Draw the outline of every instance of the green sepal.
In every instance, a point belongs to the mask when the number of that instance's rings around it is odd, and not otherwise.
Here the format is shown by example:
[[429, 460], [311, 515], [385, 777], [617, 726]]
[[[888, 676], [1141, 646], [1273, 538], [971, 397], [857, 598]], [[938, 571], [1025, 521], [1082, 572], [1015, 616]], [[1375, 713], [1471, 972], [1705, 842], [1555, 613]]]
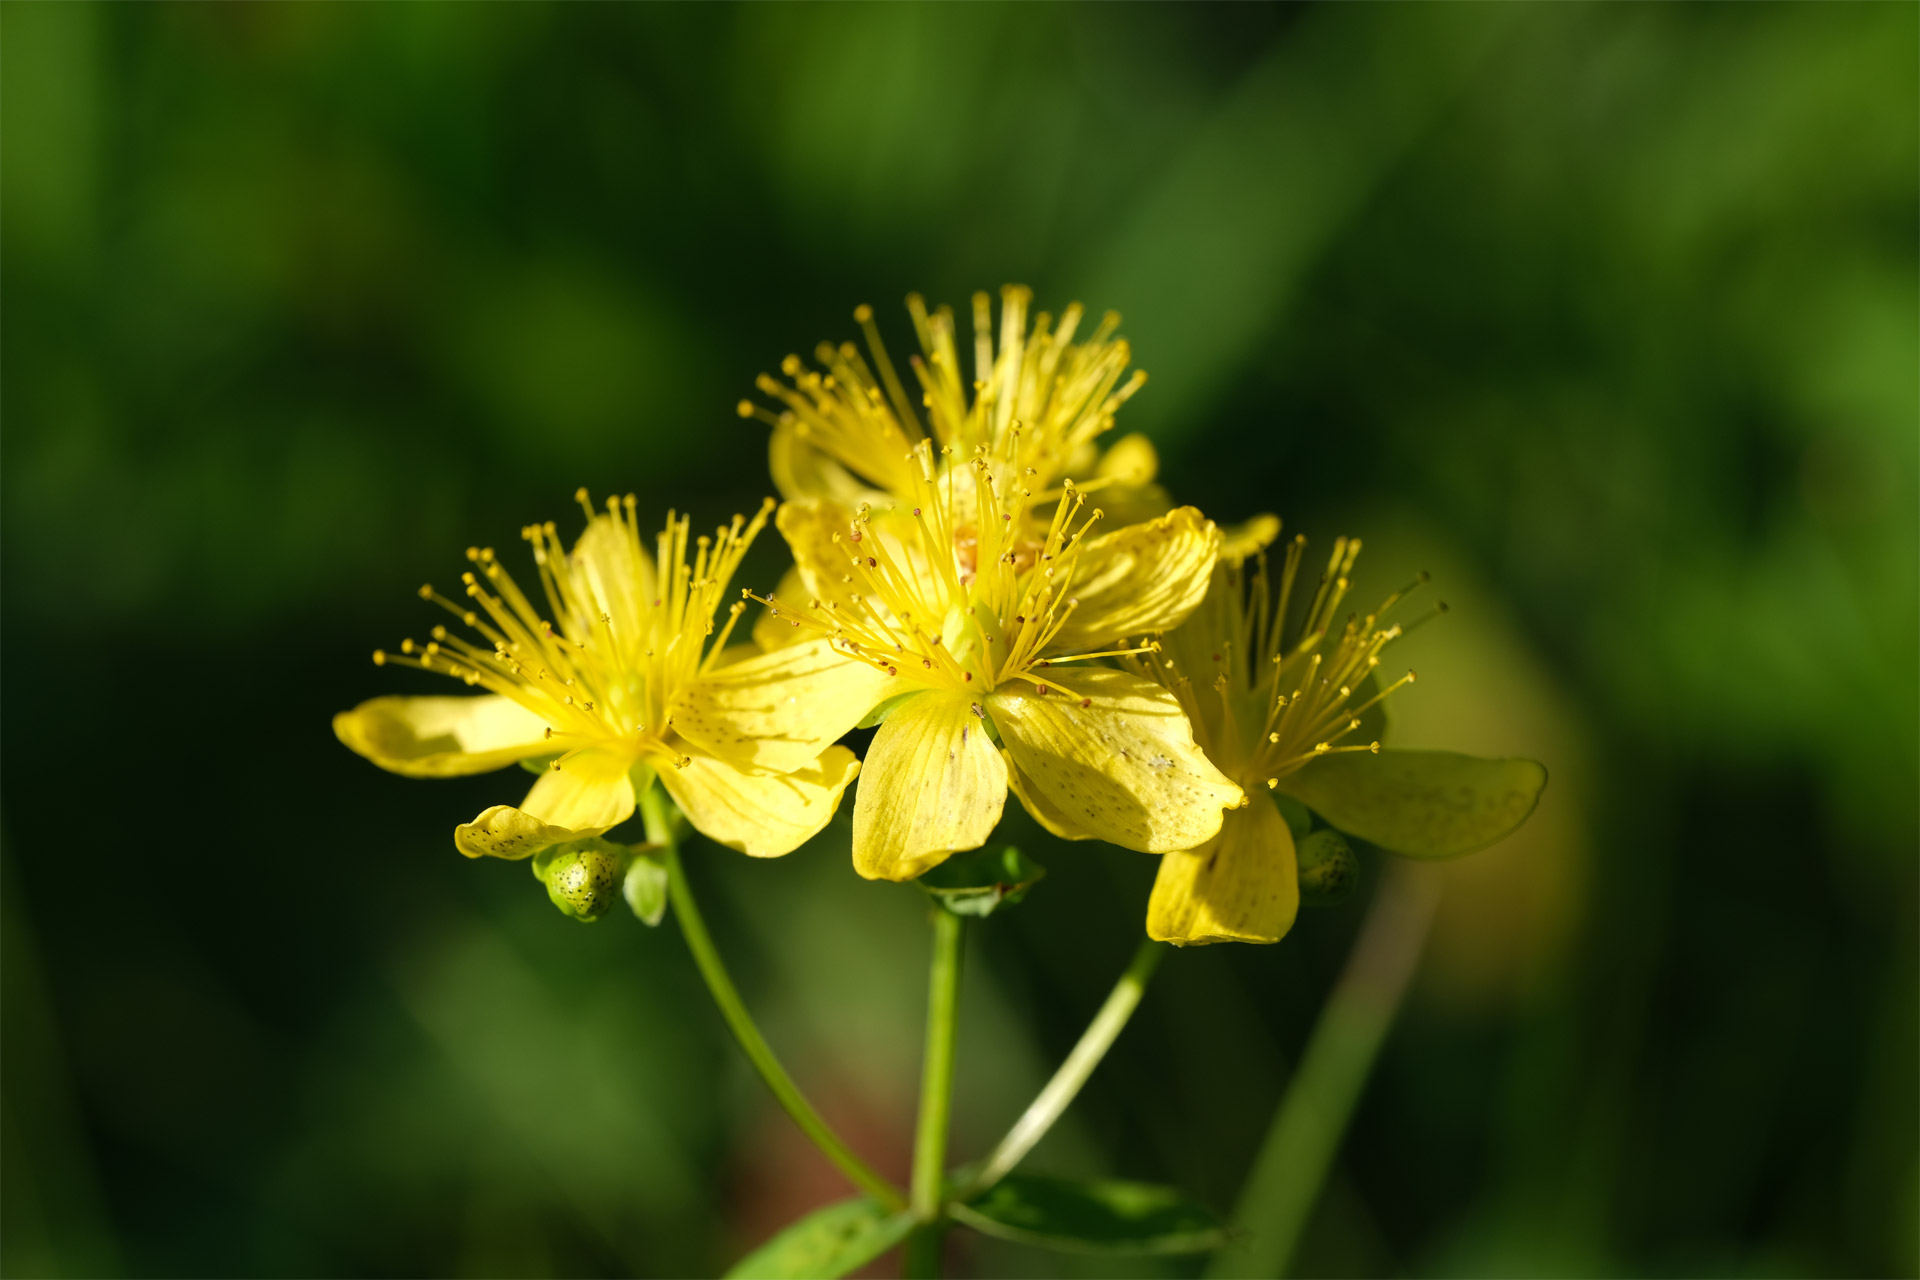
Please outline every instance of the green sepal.
[[545, 886], [550, 900], [563, 914], [583, 922], [596, 921], [619, 900], [621, 884], [638, 850], [596, 837], [549, 847], [533, 855], [532, 872]]
[[1296, 842], [1307, 835], [1312, 829], [1312, 813], [1306, 806], [1291, 796], [1276, 790], [1271, 793], [1272, 799], [1276, 805]]
[[1339, 753], [1321, 756], [1280, 780], [1279, 788], [1299, 799], [1333, 827], [1403, 856], [1442, 859], [1478, 850], [1511, 833], [1532, 813], [1548, 775], [1541, 763], [1523, 758], [1479, 758], [1450, 752], [1389, 750], [1378, 753]]
[[891, 1210], [868, 1197], [858, 1197], [827, 1206], [795, 1221], [724, 1273], [730, 1280], [815, 1278], [833, 1280], [866, 1264], [902, 1241], [916, 1223], [910, 1212]]
[[883, 724], [893, 711], [905, 702], [925, 691], [916, 689], [892, 696], [883, 700], [877, 704], [857, 722], [855, 728], [873, 728]]
[[1046, 876], [1046, 869], [1011, 845], [994, 851], [983, 849], [957, 855], [918, 877], [915, 882], [938, 904], [956, 916], [985, 918], [1001, 907], [1019, 903], [1030, 889]]
[[1014, 1174], [1002, 1180], [969, 1204], [950, 1207], [956, 1221], [998, 1238], [1065, 1251], [1119, 1254], [1181, 1254], [1213, 1251], [1228, 1240], [1221, 1218], [1171, 1187], [1117, 1180], [1079, 1181]]
[[622, 885], [623, 896], [635, 916], [648, 927], [657, 926], [663, 918], [668, 904], [668, 873], [666, 868], [651, 852], [637, 850], [625, 874]]
[[530, 773], [537, 775], [541, 775], [549, 771], [552, 762], [558, 759], [561, 753], [556, 752], [548, 755], [523, 759], [518, 762], [520, 767]]
[[1359, 861], [1345, 837], [1332, 828], [1321, 828], [1302, 837], [1296, 837], [1295, 848], [1301, 906], [1315, 908], [1335, 906], [1349, 898], [1359, 881], [1360, 870]]

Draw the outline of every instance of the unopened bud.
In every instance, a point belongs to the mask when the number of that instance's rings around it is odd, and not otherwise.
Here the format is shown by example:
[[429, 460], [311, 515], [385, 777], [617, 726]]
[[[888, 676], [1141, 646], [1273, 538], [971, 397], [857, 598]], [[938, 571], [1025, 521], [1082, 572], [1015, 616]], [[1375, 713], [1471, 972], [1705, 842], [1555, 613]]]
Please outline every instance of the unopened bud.
[[1359, 863], [1346, 838], [1332, 828], [1320, 828], [1298, 839], [1295, 846], [1301, 902], [1308, 907], [1330, 907], [1338, 904], [1351, 895], [1359, 880]]
[[624, 850], [597, 839], [560, 847], [537, 859], [533, 870], [546, 886], [549, 898], [562, 913], [584, 922], [593, 922], [621, 900], [621, 888], [629, 860]]

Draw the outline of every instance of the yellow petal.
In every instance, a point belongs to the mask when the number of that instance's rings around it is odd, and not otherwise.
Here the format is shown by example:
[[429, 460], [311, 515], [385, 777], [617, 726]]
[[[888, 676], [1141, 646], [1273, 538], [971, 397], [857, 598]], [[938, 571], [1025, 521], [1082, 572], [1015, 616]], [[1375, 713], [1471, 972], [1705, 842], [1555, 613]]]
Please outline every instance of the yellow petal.
[[1098, 838], [1095, 834], [1077, 825], [1042, 793], [1036, 790], [1007, 752], [1003, 750], [1002, 755], [1007, 765], [1009, 788], [1032, 817], [1051, 834], [1066, 840], [1088, 840]]
[[946, 859], [949, 854], [979, 847], [989, 838], [1003, 811], [1007, 788], [1007, 768], [970, 699], [962, 693], [928, 691], [901, 704], [878, 730], [869, 748], [854, 811], [853, 852], [855, 871], [867, 879], [910, 880]]
[[776, 857], [790, 852], [812, 837], [833, 817], [843, 792], [860, 770], [860, 763], [845, 747], [831, 747], [808, 766], [785, 774], [747, 774], [691, 745], [684, 766], [660, 765], [660, 781], [692, 825], [712, 840], [753, 857]]
[[851, 554], [844, 540], [849, 530], [849, 521], [844, 509], [829, 503], [789, 501], [781, 505], [776, 514], [776, 523], [794, 558], [794, 570], [807, 597], [845, 602], [849, 588], [843, 580], [849, 573], [848, 562]]
[[458, 850], [470, 859], [488, 856], [512, 860], [523, 859], [549, 846], [576, 839], [575, 833], [565, 828], [549, 826], [514, 806], [496, 805], [484, 810], [472, 822], [455, 828], [455, 843]]
[[541, 775], [520, 807], [523, 811], [546, 824], [572, 829], [578, 837], [600, 834], [630, 817], [635, 809], [635, 794], [630, 775], [633, 760], [610, 751], [590, 750], [575, 755]]
[[337, 737], [348, 747], [388, 771], [415, 777], [447, 777], [489, 772], [530, 756], [552, 753], [545, 740], [547, 721], [502, 695], [464, 697], [381, 697], [363, 703], [352, 711], [337, 714], [333, 723]]
[[1278, 516], [1264, 512], [1238, 524], [1226, 527], [1222, 532], [1222, 541], [1219, 554], [1223, 561], [1238, 563], [1263, 550], [1272, 543], [1281, 531], [1282, 523]]
[[801, 439], [795, 423], [783, 422], [774, 428], [769, 443], [769, 468], [776, 487], [784, 498], [791, 500], [824, 500], [853, 510], [862, 502], [885, 501], [885, 494], [869, 486], [839, 462]]
[[1097, 477], [1119, 486], [1138, 487], [1152, 483], [1158, 474], [1158, 453], [1148, 437], [1139, 433], [1132, 433], [1118, 439], [1101, 457], [1095, 471]]
[[548, 846], [598, 835], [626, 820], [635, 810], [635, 797], [627, 759], [612, 753], [591, 750], [569, 758], [558, 768], [544, 771], [519, 808], [503, 805], [489, 807], [471, 823], [456, 827], [455, 846], [468, 857], [524, 858]]
[[563, 567], [572, 584], [574, 595], [592, 611], [591, 615], [574, 619], [573, 625], [584, 635], [599, 629], [601, 615], [610, 618], [614, 636], [637, 639], [647, 634], [647, 621], [657, 590], [652, 551], [633, 536], [626, 525], [604, 514], [593, 518], [574, 545]]
[[1024, 685], [1002, 687], [989, 696], [986, 704], [1027, 791], [1045, 802], [1057, 819], [1107, 842], [1148, 853], [1194, 849], [1219, 831], [1222, 810], [1242, 803], [1243, 791], [1219, 772], [1194, 742], [1190, 725], [1173, 694], [1144, 677], [1113, 669], [1067, 666], [1046, 670], [1049, 692], [1043, 695]]
[[1205, 596], [1220, 543], [1219, 530], [1194, 507], [1181, 507], [1157, 519], [1121, 528], [1090, 541], [1082, 553], [1069, 594], [1079, 602], [1050, 647], [1057, 651], [1093, 649], [1117, 638], [1172, 629], [1191, 614]]
[[1161, 862], [1148, 907], [1147, 932], [1153, 939], [1184, 946], [1226, 941], [1274, 943], [1287, 934], [1295, 919], [1300, 901], [1293, 837], [1272, 799], [1257, 794], [1246, 807], [1227, 813], [1217, 837], [1193, 852], [1167, 852]]
[[1522, 758], [1482, 758], [1441, 751], [1387, 750], [1380, 753], [1332, 753], [1313, 760], [1280, 780], [1279, 789], [1299, 799], [1338, 829], [1405, 856], [1442, 859], [1478, 850], [1511, 833], [1532, 813], [1547, 779], [1544, 765]]
[[[819, 634], [779, 616], [772, 610], [762, 607], [752, 629], [752, 641], [763, 651], [773, 651], [813, 639]], [[789, 567], [769, 599], [797, 608], [805, 606], [812, 596], [797, 567]]]
[[737, 767], [753, 771], [785, 773], [805, 767], [857, 723], [877, 703], [892, 692], [887, 674], [837, 652], [824, 638], [753, 657], [699, 677], [676, 694], [670, 710], [670, 724], [680, 736]]

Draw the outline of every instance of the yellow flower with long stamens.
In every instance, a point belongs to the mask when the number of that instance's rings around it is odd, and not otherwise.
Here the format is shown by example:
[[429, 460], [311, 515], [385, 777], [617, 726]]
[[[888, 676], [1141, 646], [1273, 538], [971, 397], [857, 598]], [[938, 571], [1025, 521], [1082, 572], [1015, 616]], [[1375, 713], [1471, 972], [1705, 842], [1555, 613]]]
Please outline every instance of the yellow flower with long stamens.
[[[464, 697], [381, 697], [335, 717], [335, 734], [349, 747], [389, 771], [421, 778], [488, 772], [517, 762], [548, 760], [522, 804], [492, 806], [454, 832], [456, 848], [469, 857], [524, 858], [553, 845], [599, 835], [629, 818], [655, 775], [698, 831], [753, 856], [777, 856], [795, 849], [827, 823], [860, 766], [851, 753], [792, 732], [822, 697], [864, 696], [880, 682], [871, 672], [852, 669], [824, 643], [731, 663], [727, 642], [744, 604], [731, 604], [716, 637], [715, 617], [743, 554], [767, 521], [771, 500], [750, 520], [737, 516], [713, 535], [690, 538], [690, 520], [670, 515], [650, 555], [642, 546], [631, 495], [596, 513], [581, 490], [588, 526], [567, 552], [551, 523], [524, 528], [538, 571], [541, 608], [515, 582], [490, 548], [469, 548], [464, 604], [423, 586], [421, 595], [451, 613], [476, 639], [436, 626], [425, 644], [406, 640], [398, 653], [375, 652], [375, 664], [410, 666], [455, 678], [485, 693]], [[750, 690], [763, 709], [751, 732], [735, 724], [718, 740], [680, 722], [683, 706], [727, 690]]]
[[[1084, 309], [1076, 302], [1055, 318], [1044, 311], [1029, 319], [1030, 289], [1011, 285], [1003, 289], [997, 335], [988, 294], [973, 296], [973, 378], [966, 378], [953, 312], [943, 306], [930, 312], [918, 294], [907, 299], [921, 351], [909, 360], [910, 392], [880, 336], [870, 306], [854, 312], [867, 340], [865, 356], [850, 342], [816, 348], [817, 369], [790, 355], [781, 366], [787, 382], [762, 374], [757, 387], [778, 403], [777, 411], [743, 399], [738, 411], [771, 425], [770, 462], [776, 485], [787, 500], [779, 515], [780, 531], [796, 546], [826, 542], [864, 505], [883, 529], [892, 511], [910, 506], [917, 475], [914, 449], [930, 441], [940, 466], [972, 466], [984, 459], [1001, 494], [1020, 488], [1036, 493], [1018, 536], [1034, 542], [1064, 479], [1072, 478], [1082, 493], [1099, 493], [1109, 528], [1165, 516], [1173, 505], [1155, 481], [1158, 457], [1145, 436], [1127, 435], [1102, 453], [1098, 443], [1113, 428], [1116, 412], [1147, 380], [1140, 370], [1128, 374], [1130, 347], [1117, 333], [1120, 318], [1111, 312], [1086, 333]], [[832, 596], [837, 575], [809, 576], [805, 558], [772, 594], [780, 599]], [[753, 635], [769, 648], [794, 639], [763, 617]], [[970, 528], [972, 515], [962, 512], [957, 524]]]
[[[1158, 461], [1144, 437], [1128, 436], [1103, 460], [1094, 442], [1112, 428], [1116, 411], [1147, 381], [1145, 372], [1128, 373], [1130, 346], [1116, 335], [1121, 317], [1110, 311], [1090, 333], [1080, 336], [1085, 310], [1076, 302], [1055, 318], [1041, 311], [1028, 323], [1031, 290], [1011, 284], [1002, 289], [997, 342], [988, 294], [972, 297], [974, 376], [966, 378], [951, 309], [929, 310], [917, 293], [906, 300], [921, 349], [909, 362], [918, 394], [909, 394], [879, 334], [870, 306], [855, 309], [872, 363], [851, 343], [820, 344], [815, 353], [820, 369], [811, 369], [796, 355], [781, 364], [787, 383], [763, 374], [756, 386], [783, 406], [778, 413], [743, 399], [738, 410], [773, 427], [769, 456], [776, 485], [789, 501], [830, 500], [848, 509], [909, 496], [917, 481], [911, 450], [930, 439], [944, 455], [966, 460], [985, 455], [1003, 493], [1018, 482], [1042, 492], [1066, 476], [1077, 478], [1083, 491], [1112, 487], [1142, 492], [1151, 488]], [[1170, 506], [1160, 494], [1156, 514]]]
[[[912, 468], [897, 479], [907, 497], [883, 524], [866, 505], [820, 547], [795, 546], [816, 577], [832, 576], [836, 591], [801, 604], [763, 599], [773, 619], [830, 644], [848, 659], [886, 679], [895, 699], [868, 752], [854, 813], [854, 866], [864, 877], [910, 880], [957, 852], [983, 845], [998, 822], [1010, 787], [1039, 821], [1147, 852], [1192, 848], [1218, 831], [1222, 811], [1244, 802], [1242, 791], [1206, 761], [1173, 694], [1139, 674], [1088, 663], [1145, 650], [1115, 640], [1174, 627], [1195, 605], [1217, 551], [1219, 532], [1189, 507], [1140, 530], [1125, 552], [1092, 557], [1104, 540], [1088, 536], [1100, 514], [1069, 481], [1042, 521], [1032, 509], [1043, 497], [983, 450], [964, 465], [938, 466], [932, 443], [923, 440], [910, 453]], [[865, 709], [850, 701], [820, 732], [848, 725]]]
[[1532, 810], [1546, 776], [1532, 760], [1485, 760], [1443, 752], [1382, 750], [1385, 698], [1416, 679], [1411, 671], [1382, 687], [1377, 674], [1383, 649], [1412, 626], [1445, 610], [1444, 603], [1404, 625], [1391, 617], [1425, 577], [1390, 596], [1370, 614], [1341, 613], [1361, 541], [1338, 538], [1291, 645], [1281, 640], [1302, 567], [1306, 540], [1297, 537], [1287, 546], [1276, 596], [1263, 552], [1250, 576], [1237, 558], [1222, 558], [1204, 604], [1154, 652], [1128, 658], [1131, 665], [1170, 688], [1190, 718], [1206, 755], [1251, 794], [1251, 804], [1230, 814], [1212, 841], [1163, 858], [1149, 903], [1148, 932], [1154, 939], [1185, 945], [1224, 941], [1274, 942], [1287, 933], [1298, 911], [1299, 893], [1293, 834], [1269, 792], [1292, 796], [1337, 828], [1407, 856], [1443, 857], [1478, 849], [1516, 828]]

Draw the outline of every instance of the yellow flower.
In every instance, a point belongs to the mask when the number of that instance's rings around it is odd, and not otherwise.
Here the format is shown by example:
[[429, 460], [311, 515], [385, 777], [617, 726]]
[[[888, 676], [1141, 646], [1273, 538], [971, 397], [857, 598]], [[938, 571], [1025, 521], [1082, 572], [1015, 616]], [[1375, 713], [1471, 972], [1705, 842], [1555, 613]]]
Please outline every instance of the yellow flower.
[[1144, 436], [1128, 436], [1101, 458], [1094, 440], [1112, 427], [1115, 413], [1147, 380], [1139, 370], [1122, 381], [1131, 355], [1127, 341], [1115, 336], [1121, 318], [1110, 311], [1092, 332], [1075, 342], [1085, 310], [1073, 303], [1057, 319], [1042, 311], [1028, 327], [1029, 288], [1003, 287], [997, 350], [988, 294], [973, 296], [974, 372], [970, 381], [962, 371], [952, 311], [944, 306], [930, 313], [917, 293], [906, 300], [922, 350], [909, 361], [919, 394], [908, 394], [879, 335], [870, 306], [854, 311], [868, 343], [871, 365], [850, 342], [815, 349], [821, 370], [808, 369], [798, 356], [788, 356], [781, 366], [791, 385], [762, 374], [756, 386], [784, 406], [778, 414], [743, 399], [738, 412], [771, 424], [770, 463], [776, 485], [789, 501], [830, 501], [848, 509], [910, 497], [917, 483], [912, 449], [927, 438], [955, 459], [987, 458], [999, 491], [1010, 492], [1016, 483], [1044, 491], [1065, 475], [1081, 479], [1081, 489], [1124, 489], [1129, 503], [1156, 503], [1152, 515], [1170, 506], [1153, 482], [1158, 460]]
[[[1337, 828], [1409, 857], [1443, 857], [1475, 850], [1510, 832], [1530, 814], [1545, 780], [1545, 770], [1532, 760], [1486, 760], [1444, 752], [1382, 750], [1383, 699], [1416, 678], [1411, 670], [1382, 689], [1376, 676], [1382, 649], [1409, 626], [1388, 619], [1418, 582], [1389, 597], [1372, 614], [1339, 616], [1361, 542], [1338, 538], [1292, 645], [1281, 641], [1306, 542], [1296, 537], [1287, 549], [1276, 599], [1262, 553], [1250, 582], [1238, 557], [1223, 555], [1206, 600], [1184, 625], [1167, 635], [1161, 651], [1129, 658], [1131, 665], [1163, 682], [1177, 696], [1209, 758], [1251, 794], [1250, 805], [1230, 813], [1212, 841], [1163, 858], [1150, 902], [1147, 931], [1155, 939], [1185, 946], [1222, 941], [1275, 942], [1291, 928], [1300, 902], [1293, 834], [1269, 791], [1291, 796]], [[1267, 516], [1241, 548], [1249, 554], [1278, 532], [1278, 522]]]
[[[984, 454], [961, 466], [937, 466], [931, 442], [921, 441], [911, 451], [912, 468], [890, 479], [905, 491], [904, 507], [878, 517], [866, 505], [840, 530], [793, 544], [807, 578], [833, 586], [802, 605], [764, 600], [774, 622], [825, 640], [852, 661], [883, 676], [893, 700], [868, 754], [854, 812], [855, 869], [868, 878], [910, 880], [957, 852], [983, 845], [998, 822], [1009, 787], [1049, 829], [1151, 852], [1192, 848], [1218, 831], [1222, 810], [1243, 803], [1243, 794], [1202, 755], [1174, 696], [1142, 674], [1074, 663], [1140, 650], [1115, 641], [1172, 627], [1198, 604], [1219, 546], [1219, 531], [1190, 507], [1096, 540], [1087, 535], [1100, 513], [1081, 514], [1086, 497], [1068, 481], [1044, 522], [1034, 517], [1038, 494]], [[819, 731], [849, 727], [867, 708], [850, 699]]]
[[[463, 697], [381, 697], [334, 718], [339, 740], [385, 769], [408, 776], [439, 777], [486, 772], [519, 762], [552, 757], [520, 806], [493, 805], [455, 831], [455, 845], [468, 857], [524, 858], [545, 847], [599, 835], [629, 818], [655, 774], [694, 826], [720, 843], [755, 856], [779, 856], [799, 846], [827, 823], [860, 766], [851, 753], [803, 732], [820, 698], [860, 697], [880, 683], [875, 672], [849, 666], [823, 642], [739, 661], [726, 642], [745, 605], [734, 604], [716, 638], [714, 616], [742, 555], [765, 524], [773, 503], [689, 544], [689, 519], [670, 516], [651, 556], [643, 551], [631, 495], [597, 514], [580, 491], [589, 524], [568, 553], [551, 523], [527, 527], [546, 613], [519, 588], [489, 548], [469, 548], [465, 606], [423, 586], [420, 594], [451, 612], [482, 644], [436, 626], [424, 646], [408, 639], [397, 654], [375, 652], [375, 663], [407, 665], [453, 677], [486, 693]], [[716, 736], [692, 707], [731, 700], [759, 708]]]

